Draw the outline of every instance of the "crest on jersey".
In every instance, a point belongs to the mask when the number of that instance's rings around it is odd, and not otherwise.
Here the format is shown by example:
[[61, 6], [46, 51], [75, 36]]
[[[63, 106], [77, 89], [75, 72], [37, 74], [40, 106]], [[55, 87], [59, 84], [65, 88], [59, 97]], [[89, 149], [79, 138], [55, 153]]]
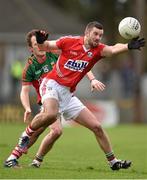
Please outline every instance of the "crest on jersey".
[[88, 57], [92, 57], [93, 53], [92, 52], [88, 52]]
[[55, 62], [51, 62], [51, 66], [54, 66]]
[[64, 66], [66, 69], [71, 69], [69, 70], [76, 71], [83, 72], [83, 71], [86, 67], [88, 64], [88, 62], [83, 60], [77, 60], [69, 59]]

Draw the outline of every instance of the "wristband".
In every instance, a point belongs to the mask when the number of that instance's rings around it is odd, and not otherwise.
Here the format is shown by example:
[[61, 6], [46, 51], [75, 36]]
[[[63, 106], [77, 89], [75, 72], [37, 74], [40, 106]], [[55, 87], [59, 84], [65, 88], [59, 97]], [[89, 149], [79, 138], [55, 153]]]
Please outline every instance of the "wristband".
[[89, 81], [91, 82], [97, 78], [93, 78]]

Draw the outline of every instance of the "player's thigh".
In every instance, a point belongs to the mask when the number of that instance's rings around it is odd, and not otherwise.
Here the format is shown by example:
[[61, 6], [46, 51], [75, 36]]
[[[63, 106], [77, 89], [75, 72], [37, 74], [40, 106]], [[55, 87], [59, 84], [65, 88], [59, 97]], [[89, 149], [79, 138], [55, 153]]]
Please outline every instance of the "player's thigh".
[[100, 125], [100, 122], [98, 120], [93, 114], [86, 106], [79, 114], [77, 118], [75, 120], [76, 122], [90, 129], [92, 129]]
[[73, 96], [67, 106], [67, 103], [63, 112], [62, 110], [64, 119], [68, 121], [69, 120], [73, 120], [77, 118], [82, 109], [86, 108], [85, 107], [83, 104], [77, 97]]
[[56, 114], [59, 110], [59, 103], [58, 92], [55, 82], [47, 79], [45, 77], [40, 86], [40, 90], [41, 100], [43, 105], [43, 109], [46, 114], [46, 112], [48, 113], [52, 113], [50, 114], [54, 113]]
[[54, 98], [48, 98], [44, 100], [43, 105], [43, 112], [53, 114], [58, 114], [59, 109], [59, 105], [58, 101]]

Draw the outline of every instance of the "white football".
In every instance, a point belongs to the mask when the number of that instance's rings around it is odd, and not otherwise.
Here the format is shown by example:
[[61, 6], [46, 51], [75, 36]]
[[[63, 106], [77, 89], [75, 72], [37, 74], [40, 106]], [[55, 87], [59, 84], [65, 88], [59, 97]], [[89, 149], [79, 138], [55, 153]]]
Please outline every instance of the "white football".
[[139, 36], [141, 30], [141, 26], [138, 20], [132, 17], [127, 17], [123, 19], [122, 19], [119, 24], [118, 29], [121, 36], [126, 39], [130, 39], [135, 38]]

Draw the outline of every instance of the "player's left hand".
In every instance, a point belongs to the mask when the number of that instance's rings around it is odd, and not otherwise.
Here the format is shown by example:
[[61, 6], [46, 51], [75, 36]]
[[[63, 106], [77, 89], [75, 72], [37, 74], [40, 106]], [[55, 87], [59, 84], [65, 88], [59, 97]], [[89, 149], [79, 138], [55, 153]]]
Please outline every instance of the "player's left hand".
[[105, 89], [105, 85], [101, 82], [96, 79], [93, 79], [91, 82], [91, 92], [93, 92], [95, 88], [97, 91], [103, 91]]
[[139, 39], [139, 37], [135, 38], [133, 38], [128, 44], [128, 48], [129, 50], [136, 49], [140, 50], [140, 48], [145, 46], [145, 39], [143, 38]]

